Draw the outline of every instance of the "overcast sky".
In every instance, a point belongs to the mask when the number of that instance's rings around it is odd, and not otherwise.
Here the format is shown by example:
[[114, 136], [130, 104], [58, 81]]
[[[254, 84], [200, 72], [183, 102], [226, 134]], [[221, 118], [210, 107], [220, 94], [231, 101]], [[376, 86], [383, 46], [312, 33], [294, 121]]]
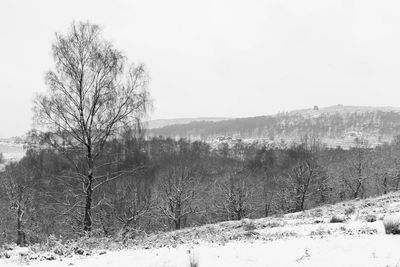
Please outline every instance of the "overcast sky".
[[29, 130], [32, 124], [32, 100], [35, 93], [45, 91], [44, 73], [52, 67], [51, 48], [55, 32], [65, 32], [73, 20], [88, 20], [104, 27], [104, 36], [113, 42], [117, 48], [124, 51], [131, 61], [146, 63], [152, 78], [150, 89], [154, 102], [154, 111], [151, 115], [151, 119], [212, 116], [222, 117], [243, 117], [269, 114], [285, 110], [338, 104], [388, 106], [400, 106], [400, 1], [342, 0], [263, 0], [224, 1], [212, 0], [193, 1], [183, 0], [104, 1], [0, 0], [0, 137], [20, 135]]

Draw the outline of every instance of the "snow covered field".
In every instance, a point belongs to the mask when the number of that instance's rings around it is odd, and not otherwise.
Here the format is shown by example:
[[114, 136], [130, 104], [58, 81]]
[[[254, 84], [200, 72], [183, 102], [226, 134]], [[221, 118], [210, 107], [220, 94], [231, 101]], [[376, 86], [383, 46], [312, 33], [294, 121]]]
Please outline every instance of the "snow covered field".
[[[58, 255], [52, 246], [36, 254], [32, 248], [16, 248], [3, 252], [10, 255], [0, 258], [0, 266], [14, 267], [26, 264], [39, 267], [53, 266], [104, 267], [108, 266], [131, 267], [135, 266], [146, 267], [191, 267], [274, 266], [339, 266], [343, 267], [400, 266], [400, 235], [386, 235], [382, 219], [400, 211], [400, 193], [391, 193], [387, 195], [375, 198], [349, 201], [332, 205], [327, 205], [306, 211], [261, 219], [224, 222], [170, 232], [156, 234], [133, 240], [128, 249], [117, 250], [122, 244], [99, 241], [97, 247], [89, 248], [91, 256], [81, 256], [74, 253]], [[332, 216], [341, 215], [345, 220], [339, 223], [332, 223]], [[375, 220], [370, 220], [371, 215]], [[113, 244], [117, 245], [112, 249]]]
[[[234, 242], [223, 245], [201, 244], [194, 246], [181, 246], [173, 248], [126, 250], [83, 258], [76, 257], [53, 261], [30, 262], [30, 266], [38, 266], [42, 267], [49, 266], [68, 266], [87, 267], [91, 266], [102, 267], [110, 266], [129, 267], [135, 266], [148, 267], [189, 267], [191, 259], [201, 267], [242, 266], [313, 266], [317, 267], [326, 266], [336, 266], [341, 267], [346, 266], [359, 267], [378, 266], [400, 266], [400, 257], [399, 248], [400, 236], [378, 234], [380, 235], [372, 235], [348, 237], [331, 237], [319, 239], [303, 238], [265, 242], [256, 241], [251, 243], [243, 242]], [[19, 266], [24, 263], [19, 260], [7, 260], [8, 266]]]

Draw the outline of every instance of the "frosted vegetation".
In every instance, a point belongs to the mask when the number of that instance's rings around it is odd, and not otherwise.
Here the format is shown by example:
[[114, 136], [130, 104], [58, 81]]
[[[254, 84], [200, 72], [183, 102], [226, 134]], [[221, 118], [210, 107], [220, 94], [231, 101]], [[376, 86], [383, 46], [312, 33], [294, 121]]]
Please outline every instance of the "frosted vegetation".
[[[47, 245], [33, 246], [28, 248], [8, 247], [8, 250], [3, 249], [1, 263], [10, 266], [28, 263], [34, 266], [156, 266], [220, 266], [225, 263], [231, 266], [265, 266], [273, 262], [275, 266], [397, 266], [400, 259], [397, 248], [398, 236], [391, 234], [393, 229], [400, 230], [400, 193], [392, 193], [382, 197], [344, 202], [333, 205], [327, 205], [306, 211], [259, 219], [244, 219], [240, 221], [230, 221], [165, 233], [153, 234], [123, 243], [106, 239], [87, 238], [69, 244], [53, 238], [49, 240]], [[343, 218], [342, 222], [332, 221], [333, 216]]]

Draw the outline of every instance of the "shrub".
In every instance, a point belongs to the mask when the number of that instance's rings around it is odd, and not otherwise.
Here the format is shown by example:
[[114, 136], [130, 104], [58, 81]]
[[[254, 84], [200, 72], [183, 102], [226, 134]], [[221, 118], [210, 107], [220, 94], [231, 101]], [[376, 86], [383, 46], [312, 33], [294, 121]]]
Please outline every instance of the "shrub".
[[248, 230], [250, 231], [246, 231], [244, 234], [244, 236], [248, 238], [255, 237], [259, 236], [260, 234], [257, 232], [253, 230]]
[[312, 216], [317, 217], [322, 217], [323, 215], [323, 210], [320, 208], [316, 208], [318, 209], [315, 209], [310, 212]]
[[324, 228], [320, 227], [313, 231], [311, 231], [310, 235], [313, 236], [318, 236], [322, 237], [328, 234], [329, 233], [330, 235], [330, 231]]
[[371, 215], [367, 215], [365, 219], [366, 219], [367, 222], [375, 222], [377, 219], [376, 215], [370, 214]]
[[345, 210], [345, 215], [349, 215], [354, 213], [356, 209], [355, 206], [352, 205], [352, 206], [347, 207]]
[[346, 221], [346, 217], [342, 215], [333, 215], [330, 220], [330, 223], [342, 223]]
[[281, 227], [285, 226], [286, 222], [284, 221], [280, 222], [274, 221], [270, 221], [272, 222], [269, 222], [263, 225], [263, 227], [268, 228]]
[[254, 221], [248, 219], [244, 219], [243, 221], [242, 219], [242, 226], [245, 231], [253, 231], [257, 229], [257, 227], [254, 222]]
[[400, 213], [395, 214], [391, 215], [385, 217], [383, 221], [384, 226], [386, 234], [400, 234]]

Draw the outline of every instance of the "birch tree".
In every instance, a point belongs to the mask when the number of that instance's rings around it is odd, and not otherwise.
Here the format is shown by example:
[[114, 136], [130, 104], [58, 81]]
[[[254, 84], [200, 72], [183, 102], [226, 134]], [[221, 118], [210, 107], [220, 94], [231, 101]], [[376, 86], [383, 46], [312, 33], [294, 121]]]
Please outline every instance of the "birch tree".
[[55, 64], [54, 69], [48, 72], [45, 77], [48, 88], [47, 92], [37, 96], [35, 103], [35, 112], [38, 123], [48, 131], [48, 143], [66, 156], [68, 151], [73, 151], [84, 158], [84, 168], [81, 162], [74, 162], [76, 170], [75, 177], [81, 182], [84, 198], [83, 211], [83, 229], [87, 232], [92, 231], [92, 215], [93, 195], [97, 188], [121, 176], [121, 172], [102, 176], [96, 176], [97, 161], [102, 155], [106, 142], [119, 135], [121, 127], [138, 122], [147, 112], [149, 105], [149, 95], [147, 90], [149, 78], [143, 64], [136, 65], [129, 63], [126, 57], [109, 42], [102, 37], [100, 27], [89, 22], [79, 23], [74, 22], [66, 34], [56, 33], [55, 40], [52, 46], [52, 53]]

